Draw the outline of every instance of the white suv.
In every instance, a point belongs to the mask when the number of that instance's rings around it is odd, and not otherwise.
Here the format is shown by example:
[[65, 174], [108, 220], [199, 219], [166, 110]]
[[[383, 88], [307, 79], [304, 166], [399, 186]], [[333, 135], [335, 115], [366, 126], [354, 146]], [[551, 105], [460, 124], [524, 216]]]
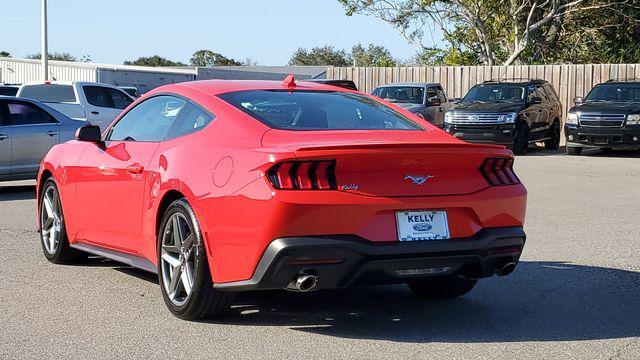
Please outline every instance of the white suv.
[[63, 113], [72, 119], [83, 120], [99, 126], [103, 131], [117, 117], [120, 112], [133, 102], [133, 98], [117, 87], [107, 84], [87, 82], [74, 82], [70, 83], [54, 82], [25, 84], [20, 87], [16, 96], [38, 100]]

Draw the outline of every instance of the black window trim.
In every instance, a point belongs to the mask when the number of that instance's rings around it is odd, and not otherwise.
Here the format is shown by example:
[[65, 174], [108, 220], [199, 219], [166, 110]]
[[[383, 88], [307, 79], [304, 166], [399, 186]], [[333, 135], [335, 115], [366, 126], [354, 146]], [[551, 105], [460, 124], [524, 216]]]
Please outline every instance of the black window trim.
[[[234, 93], [253, 91], [259, 90], [257, 91], [298, 92], [308, 92], [345, 93], [354, 94], [354, 92], [349, 91], [327, 90], [319, 90], [315, 89], [311, 90], [301, 89], [292, 90], [280, 89], [258, 89], [239, 90], [229, 91], [221, 93], [215, 95], [215, 97], [233, 109], [239, 110], [267, 127], [267, 128], [277, 130], [297, 132], [322, 131], [347, 131], [351, 129], [308, 129], [304, 128], [296, 129], [278, 127], [273, 125], [258, 117], [247, 109], [241, 107], [237, 107], [221, 98], [219, 95]], [[403, 114], [388, 106], [381, 101], [375, 96], [370, 96], [363, 93], [355, 93], [356, 95], [368, 98], [387, 108], [413, 125], [417, 129], [382, 129], [370, 130], [373, 131], [428, 131], [430, 130], [417, 122], [410, 119]]]
[[[155, 142], [159, 143], [167, 141], [170, 141], [184, 137], [203, 130], [210, 126], [217, 118], [213, 113], [197, 103], [182, 95], [169, 92], [160, 92], [162, 93], [157, 93], [145, 98], [138, 98], [133, 104], [129, 106], [127, 111], [124, 111], [118, 116], [116, 121], [112, 123], [103, 136], [103, 141], [108, 142], [112, 141], [125, 142], [144, 142], [151, 143]], [[120, 121], [123, 118], [130, 112], [141, 104], [158, 96], [171, 96], [187, 102], [197, 107], [212, 117], [212, 120], [205, 126], [196, 131], [173, 138], [165, 140], [164, 137], [160, 141], [116, 140], [111, 140], [110, 137], [114, 128]]]
[[[0, 126], [9, 127], [41, 126], [46, 126], [57, 125], [61, 123], [57, 119], [42, 108], [36, 104], [29, 101], [18, 99], [0, 99]], [[52, 121], [43, 123], [19, 124], [5, 124], [5, 116], [10, 116], [8, 104], [13, 103], [29, 106], [36, 109], [43, 117], [47, 117]]]

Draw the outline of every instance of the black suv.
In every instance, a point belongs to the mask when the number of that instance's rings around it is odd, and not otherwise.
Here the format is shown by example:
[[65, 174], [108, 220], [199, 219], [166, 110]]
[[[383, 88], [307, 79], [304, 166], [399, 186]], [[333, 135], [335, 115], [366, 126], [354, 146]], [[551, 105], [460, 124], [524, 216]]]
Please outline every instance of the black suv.
[[511, 146], [516, 154], [525, 154], [530, 144], [544, 140], [545, 148], [552, 150], [559, 149], [562, 107], [558, 97], [551, 84], [543, 80], [527, 79], [511, 79], [513, 80], [487, 81], [473, 86], [464, 97], [445, 116], [445, 131], [460, 139], [471, 142], [484, 142], [501, 144]]
[[565, 127], [565, 134], [567, 141], [567, 153], [571, 155], [580, 155], [584, 147], [599, 148], [605, 151], [616, 149], [640, 150], [640, 79], [621, 81], [611, 81], [595, 86], [584, 99], [580, 97], [574, 99], [575, 106], [569, 110]]

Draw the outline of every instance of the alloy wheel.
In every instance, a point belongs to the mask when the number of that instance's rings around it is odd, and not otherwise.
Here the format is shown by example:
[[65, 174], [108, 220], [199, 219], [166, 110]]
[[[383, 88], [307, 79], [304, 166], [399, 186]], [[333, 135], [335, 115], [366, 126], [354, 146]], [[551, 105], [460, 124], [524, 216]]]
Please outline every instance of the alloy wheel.
[[59, 195], [55, 186], [48, 186], [42, 194], [42, 201], [40, 215], [41, 233], [41, 237], [45, 250], [48, 254], [52, 255], [55, 254], [60, 244], [63, 220]]
[[174, 305], [180, 306], [186, 303], [192, 293], [194, 282], [194, 263], [197, 255], [196, 236], [191, 223], [182, 213], [174, 213], [166, 223], [163, 232], [161, 254], [161, 267], [163, 283], [164, 288], [169, 298]]

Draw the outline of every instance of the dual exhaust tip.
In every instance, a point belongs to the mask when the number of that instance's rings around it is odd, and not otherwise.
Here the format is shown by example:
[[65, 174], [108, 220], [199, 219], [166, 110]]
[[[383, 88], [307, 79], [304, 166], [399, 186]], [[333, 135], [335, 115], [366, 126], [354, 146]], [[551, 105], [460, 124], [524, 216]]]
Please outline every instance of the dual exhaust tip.
[[[318, 276], [314, 274], [306, 273], [300, 273], [294, 277], [290, 283], [287, 287], [287, 289], [302, 292], [307, 292], [312, 290], [316, 288], [318, 281]], [[495, 273], [499, 276], [506, 276], [510, 274], [514, 271], [516, 267], [516, 262], [510, 261], [502, 264], [496, 268]]]

